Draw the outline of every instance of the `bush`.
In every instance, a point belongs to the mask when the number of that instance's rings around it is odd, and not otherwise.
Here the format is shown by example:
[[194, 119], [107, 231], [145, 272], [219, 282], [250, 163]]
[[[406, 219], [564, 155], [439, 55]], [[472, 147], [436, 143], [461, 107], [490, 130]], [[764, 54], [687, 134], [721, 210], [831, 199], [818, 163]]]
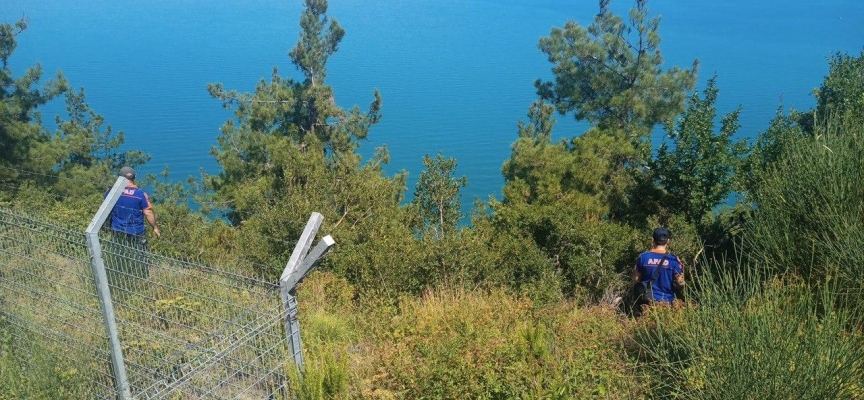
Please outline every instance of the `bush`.
[[336, 277], [333, 273], [314, 272], [304, 280], [298, 291], [298, 308], [301, 328], [304, 366], [299, 372], [292, 358], [286, 361], [286, 371], [290, 383], [289, 387], [294, 399], [301, 400], [350, 398], [351, 386], [356, 380], [351, 377], [349, 348], [357, 339], [356, 319], [352, 299], [355, 295], [353, 287], [343, 278]]
[[837, 294], [827, 289], [815, 290], [799, 279], [771, 279], [762, 284], [765, 275], [740, 266], [717, 276], [704, 278], [698, 295], [699, 304], [678, 312], [667, 308], [654, 308], [635, 332], [639, 360], [653, 368], [647, 375], [652, 375], [655, 398], [682, 399], [788, 399], [864, 399], [864, 342], [860, 333], [849, 329], [860, 321], [861, 312], [835, 309]]
[[530, 302], [498, 291], [483, 293], [457, 290], [438, 290], [418, 299], [404, 299], [398, 312], [368, 345], [367, 351], [373, 359], [371, 369], [377, 373], [370, 378], [363, 392], [363, 398], [487, 399], [496, 398], [633, 398], [635, 381], [630, 378], [620, 346], [623, 329], [612, 309], [574, 309], [571, 302], [538, 309]]
[[854, 307], [864, 306], [860, 276], [864, 251], [860, 241], [864, 233], [864, 128], [847, 118], [835, 117], [816, 127], [815, 136], [786, 141], [780, 156], [766, 171], [762, 183], [751, 194], [755, 207], [744, 236], [750, 257], [756, 259], [772, 272], [798, 274], [810, 282], [838, 281], [841, 289], [848, 293]]

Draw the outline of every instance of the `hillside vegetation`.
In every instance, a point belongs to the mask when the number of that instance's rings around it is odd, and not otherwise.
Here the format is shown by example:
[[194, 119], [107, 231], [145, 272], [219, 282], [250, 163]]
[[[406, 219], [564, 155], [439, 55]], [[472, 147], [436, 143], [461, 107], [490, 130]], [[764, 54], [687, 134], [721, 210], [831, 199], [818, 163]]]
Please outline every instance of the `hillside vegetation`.
[[[154, 253], [217, 265], [236, 265], [239, 273], [276, 281], [312, 211], [325, 216], [320, 235], [333, 235], [338, 245], [297, 290], [307, 366], [292, 388], [298, 399], [583, 399], [857, 399], [864, 398], [864, 279], [864, 68], [864, 54], [829, 56], [829, 73], [814, 92], [816, 106], [809, 110], [779, 110], [752, 141], [739, 138], [738, 110], [716, 110], [720, 75], [697, 88], [698, 61], [684, 68], [665, 66], [660, 48], [659, 18], [651, 15], [644, 0], [637, 0], [627, 17], [613, 14], [604, 0], [590, 25], [569, 21], [540, 40], [538, 49], [548, 56], [554, 80], [534, 82], [538, 96], [515, 131], [510, 158], [503, 161], [503, 198], [475, 201], [469, 224], [463, 224], [459, 192], [470, 177], [454, 176], [457, 161], [442, 154], [427, 155], [411, 201], [405, 201], [407, 174], [385, 175], [388, 152], [382, 146], [366, 161], [357, 152], [381, 117], [383, 94], [373, 91], [367, 108], [339, 106], [326, 82], [326, 64], [347, 32], [327, 11], [327, 0], [305, 0], [300, 37], [289, 55], [298, 72], [293, 77], [276, 70], [247, 94], [213, 83], [208, 88], [215, 105], [231, 109], [234, 117], [221, 128], [214, 156], [222, 169], [219, 174], [177, 183], [155, 175], [139, 181], [155, 201], [163, 236], [150, 244]], [[0, 26], [0, 206], [83, 229], [121, 166], [147, 163], [149, 155], [123, 148], [123, 131], [115, 132], [60, 73], [45, 83], [38, 65], [16, 76], [8, 66], [19, 35], [27, 35], [24, 21]], [[627, 289], [635, 257], [650, 246], [649, 231], [663, 225], [673, 232], [671, 248], [685, 262], [686, 298], [671, 307], [654, 307], [640, 319], [629, 319], [610, 304]], [[14, 326], [0, 322], [0, 398], [79, 398], [88, 391], [35, 340], [30, 347], [12, 343]], [[556, 116], [589, 122], [590, 128], [559, 141], [551, 138]], [[53, 133], [41, 122], [40, 107], [51, 101], [66, 101], [68, 115], [61, 115]], [[663, 143], [651, 143], [651, 131], [665, 129]], [[297, 376], [289, 359], [285, 370]]]

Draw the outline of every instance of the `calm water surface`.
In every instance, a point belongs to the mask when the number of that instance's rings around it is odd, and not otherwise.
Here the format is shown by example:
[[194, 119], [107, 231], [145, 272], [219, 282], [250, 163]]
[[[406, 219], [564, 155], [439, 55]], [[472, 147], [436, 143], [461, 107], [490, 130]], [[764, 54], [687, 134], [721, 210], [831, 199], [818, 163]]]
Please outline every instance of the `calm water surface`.
[[[375, 146], [386, 145], [391, 153], [390, 174], [405, 168], [410, 174], [408, 196], [422, 170], [422, 155], [441, 152], [458, 160], [458, 174], [467, 176], [470, 184], [463, 192], [463, 204], [469, 205], [473, 197], [499, 196], [503, 181], [499, 171], [517, 135], [516, 125], [536, 97], [532, 83], [537, 78], [549, 79], [551, 66], [537, 48], [538, 39], [569, 19], [588, 25], [598, 10], [597, 1], [331, 0], [329, 12], [348, 32], [328, 66], [328, 83], [334, 87], [339, 105], [367, 107], [377, 87], [384, 98], [383, 120], [372, 130], [361, 151], [368, 156]], [[217, 174], [220, 168], [209, 154], [223, 122], [232, 115], [206, 93], [206, 84], [220, 81], [228, 88], [250, 91], [277, 66], [283, 76], [300, 77], [286, 55], [297, 39], [301, 0], [217, 1], [69, 1], [1, 0], [0, 21], [12, 23], [24, 15], [31, 25], [23, 35], [11, 64], [16, 76], [39, 60], [49, 75], [60, 68], [74, 86], [84, 88], [91, 106], [117, 130], [125, 131], [128, 147], [146, 151], [154, 157], [141, 171], [158, 173], [167, 165], [176, 181], [203, 171]], [[827, 72], [826, 57], [840, 50], [857, 56], [864, 45], [864, 3], [858, 0], [788, 1], [751, 0], [703, 1], [649, 0], [651, 14], [661, 14], [662, 49], [668, 66], [690, 66], [697, 57], [700, 62], [700, 91], [709, 77], [716, 72], [720, 91], [717, 110], [724, 114], [742, 105], [740, 137], [753, 137], [766, 126], [780, 105], [802, 109], [813, 107], [812, 91]], [[578, 135], [586, 126], [561, 116], [555, 134], [559, 137]], [[621, 15], [632, 5], [630, 1], [616, 0], [612, 8]], [[46, 108], [46, 121], [62, 109], [62, 102]]]

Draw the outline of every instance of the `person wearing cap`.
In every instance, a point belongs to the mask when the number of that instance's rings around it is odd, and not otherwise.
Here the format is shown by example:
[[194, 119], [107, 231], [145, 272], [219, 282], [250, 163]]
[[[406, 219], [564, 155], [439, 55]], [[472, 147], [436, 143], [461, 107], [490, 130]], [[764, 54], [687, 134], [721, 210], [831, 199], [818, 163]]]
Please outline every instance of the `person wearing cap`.
[[134, 169], [125, 165], [120, 171], [119, 175], [124, 177], [129, 181], [111, 212], [111, 229], [127, 243], [141, 250], [147, 250], [144, 219], [152, 226], [156, 238], [162, 236], [156, 221], [156, 217], [148, 195], [134, 184], [136, 176]]
[[653, 244], [651, 249], [639, 255], [634, 266], [634, 282], [648, 282], [654, 277], [652, 284], [653, 301], [657, 302], [672, 303], [675, 299], [675, 291], [683, 288], [685, 284], [682, 264], [679, 258], [668, 251], [668, 247], [671, 235], [668, 229], [664, 227], [657, 227], [652, 234]]

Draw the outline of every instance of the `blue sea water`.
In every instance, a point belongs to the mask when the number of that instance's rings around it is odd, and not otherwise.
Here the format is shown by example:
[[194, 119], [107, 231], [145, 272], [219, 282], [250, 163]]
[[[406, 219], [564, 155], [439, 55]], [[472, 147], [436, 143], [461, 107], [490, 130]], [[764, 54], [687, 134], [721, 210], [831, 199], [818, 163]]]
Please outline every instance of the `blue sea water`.
[[[469, 206], [474, 197], [500, 196], [503, 180], [499, 171], [517, 135], [517, 122], [525, 117], [535, 95], [533, 80], [550, 78], [551, 65], [537, 47], [538, 40], [570, 19], [588, 26], [598, 10], [597, 1], [437, 0], [331, 0], [328, 14], [348, 31], [336, 54], [329, 60], [327, 82], [334, 87], [338, 105], [368, 107], [374, 89], [380, 89], [384, 101], [383, 118], [372, 130], [361, 151], [368, 156], [376, 146], [386, 145], [392, 157], [387, 172], [409, 171], [408, 197], [422, 169], [422, 156], [440, 153], [458, 160], [457, 174], [468, 176], [469, 184], [463, 191], [463, 205]], [[89, 104], [115, 129], [125, 132], [127, 147], [151, 153], [153, 160], [138, 171], [158, 173], [168, 166], [173, 180], [219, 172], [219, 166], [209, 154], [223, 122], [233, 116], [205, 91], [208, 83], [221, 81], [226, 88], [250, 91], [277, 66], [283, 76], [300, 76], [286, 56], [297, 40], [302, 0], [47, 1], [1, 0], [0, 22], [11, 23], [25, 16], [30, 26], [21, 36], [11, 64], [16, 77], [28, 66], [40, 61], [48, 77], [60, 69], [74, 87], [84, 87]], [[864, 3], [859, 0], [791, 1], [752, 0], [694, 1], [653, 0], [648, 3], [653, 15], [662, 15], [660, 32], [666, 65], [688, 67], [698, 58], [700, 65], [699, 91], [715, 72], [720, 90], [718, 112], [727, 113], [742, 105], [740, 138], [752, 138], [765, 128], [779, 106], [806, 110], [815, 104], [811, 94], [828, 71], [827, 57], [838, 51], [858, 56], [864, 46]], [[587, 125], [561, 115], [554, 135], [567, 138], [582, 133]], [[612, 10], [624, 16], [632, 1], [615, 0]], [[62, 110], [62, 101], [46, 107], [46, 121]]]

